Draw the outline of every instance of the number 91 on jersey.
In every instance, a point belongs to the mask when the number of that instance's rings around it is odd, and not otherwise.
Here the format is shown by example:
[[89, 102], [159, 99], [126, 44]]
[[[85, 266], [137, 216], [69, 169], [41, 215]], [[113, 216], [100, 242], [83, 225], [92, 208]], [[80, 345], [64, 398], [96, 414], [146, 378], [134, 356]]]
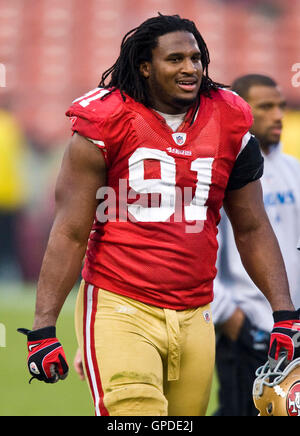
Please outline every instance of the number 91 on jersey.
[[[176, 186], [176, 160], [164, 151], [147, 148], [138, 148], [128, 160], [128, 179], [119, 179], [119, 199], [114, 189], [109, 187], [101, 187], [97, 193], [97, 199], [101, 201], [97, 209], [97, 218], [99, 222], [104, 223], [108, 221], [125, 221], [129, 220], [134, 222], [167, 222], [174, 216], [174, 222], [191, 221], [205, 221], [207, 217], [207, 202], [211, 185], [212, 176], [213, 158], [199, 158], [192, 161], [190, 170], [196, 172], [197, 176], [196, 190], [192, 196], [192, 188]], [[157, 160], [160, 165], [160, 178], [145, 179], [144, 164], [146, 160]], [[136, 200], [138, 194], [140, 199]]]

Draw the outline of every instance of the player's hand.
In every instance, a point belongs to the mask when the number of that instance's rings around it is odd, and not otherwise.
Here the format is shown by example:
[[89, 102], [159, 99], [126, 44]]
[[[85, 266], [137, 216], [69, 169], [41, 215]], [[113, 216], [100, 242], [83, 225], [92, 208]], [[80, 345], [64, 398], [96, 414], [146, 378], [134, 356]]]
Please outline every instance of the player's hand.
[[75, 356], [74, 361], [74, 368], [80, 379], [83, 381], [85, 380], [85, 376], [84, 372], [83, 365], [82, 357], [80, 349], [78, 349]]
[[56, 331], [55, 327], [47, 327], [41, 329], [32, 331], [22, 328], [18, 329], [18, 332], [26, 335], [28, 340], [27, 344], [28, 346], [28, 358], [27, 362], [29, 371], [32, 377], [30, 383], [32, 379], [37, 379], [46, 383], [55, 383], [66, 378], [69, 370], [64, 351], [60, 343], [56, 338]]
[[296, 311], [282, 311], [274, 312], [273, 316], [275, 322], [270, 341], [269, 356], [270, 366], [275, 367], [279, 358], [284, 354], [286, 354], [286, 365], [293, 360], [300, 357], [300, 309]]
[[231, 341], [235, 342], [238, 338], [242, 328], [245, 321], [245, 315], [243, 311], [239, 308], [237, 307], [233, 314], [232, 315], [227, 321], [222, 324], [222, 331]]

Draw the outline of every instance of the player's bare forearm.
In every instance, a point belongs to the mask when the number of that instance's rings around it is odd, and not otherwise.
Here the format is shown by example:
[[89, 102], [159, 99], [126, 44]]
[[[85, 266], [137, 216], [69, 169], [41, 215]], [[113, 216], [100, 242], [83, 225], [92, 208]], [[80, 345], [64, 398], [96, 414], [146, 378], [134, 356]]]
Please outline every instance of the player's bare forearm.
[[269, 301], [273, 310], [294, 310], [289, 294], [289, 288], [288, 281], [284, 264], [277, 240], [269, 224], [265, 222], [255, 230], [245, 235], [236, 235], [236, 242], [241, 258], [243, 264], [247, 272], [258, 288], [262, 291]]
[[37, 289], [36, 310], [33, 330], [56, 324], [56, 322], [62, 307], [67, 297], [74, 286], [80, 274], [82, 263], [87, 245], [71, 239], [62, 233], [56, 232], [54, 228], [49, 240], [49, 243], [45, 255], [41, 271]]
[[271, 226], [263, 205], [261, 185], [259, 181], [248, 184], [245, 188], [228, 193], [224, 205], [227, 213], [231, 221], [235, 236], [236, 243], [241, 257], [242, 262], [247, 272], [253, 281], [266, 297], [274, 311], [281, 310], [295, 310], [291, 300], [289, 286], [285, 266], [277, 239]]
[[66, 150], [56, 187], [56, 214], [42, 266], [38, 283], [35, 320], [33, 328], [37, 329], [48, 326], [56, 325], [57, 318], [68, 295], [79, 277], [88, 240], [96, 212], [97, 204], [96, 194], [99, 187], [104, 185], [106, 178], [105, 162], [101, 151], [96, 148], [93, 143], [75, 134]]

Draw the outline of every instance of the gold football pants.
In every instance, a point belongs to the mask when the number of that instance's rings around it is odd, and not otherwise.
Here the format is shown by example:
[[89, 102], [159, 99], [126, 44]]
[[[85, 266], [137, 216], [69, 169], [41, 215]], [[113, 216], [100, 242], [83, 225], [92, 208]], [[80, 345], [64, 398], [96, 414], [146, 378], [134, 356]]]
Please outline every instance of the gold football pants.
[[83, 359], [85, 372], [93, 399], [97, 416], [201, 416], [205, 415], [209, 399], [215, 359], [215, 336], [209, 306], [180, 311], [159, 308], [97, 288], [82, 281], [77, 300], [76, 311], [76, 332]]

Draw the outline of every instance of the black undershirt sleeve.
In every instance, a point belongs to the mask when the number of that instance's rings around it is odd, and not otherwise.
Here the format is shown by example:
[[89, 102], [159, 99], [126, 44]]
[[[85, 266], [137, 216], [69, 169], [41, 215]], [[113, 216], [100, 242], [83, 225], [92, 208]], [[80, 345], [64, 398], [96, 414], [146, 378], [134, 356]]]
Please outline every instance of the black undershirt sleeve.
[[249, 183], [257, 180], [261, 178], [263, 174], [264, 166], [264, 159], [261, 152], [259, 144], [257, 140], [253, 135], [243, 150], [238, 157], [236, 161], [230, 176], [227, 187], [227, 190], [234, 190], [239, 189], [243, 187]]

